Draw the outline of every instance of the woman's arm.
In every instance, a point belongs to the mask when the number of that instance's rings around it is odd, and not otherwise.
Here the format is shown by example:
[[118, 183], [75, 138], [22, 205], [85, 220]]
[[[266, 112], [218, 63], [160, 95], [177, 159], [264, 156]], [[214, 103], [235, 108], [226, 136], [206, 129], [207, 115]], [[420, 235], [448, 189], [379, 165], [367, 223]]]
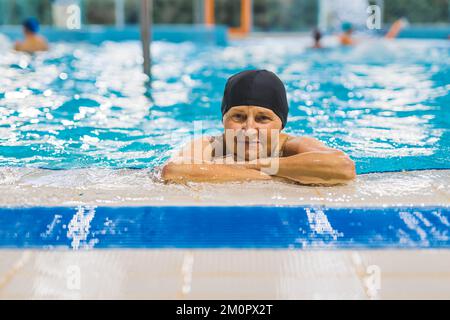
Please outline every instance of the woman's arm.
[[187, 182], [226, 182], [237, 181], [260, 180], [270, 180], [271, 176], [264, 173], [256, 169], [247, 168], [244, 164], [217, 164], [212, 161], [212, 149], [211, 142], [207, 139], [200, 139], [192, 142], [186, 146], [165, 165], [162, 172], [162, 179], [166, 182], [184, 183]]
[[279, 168], [276, 176], [285, 178], [305, 184], [312, 184], [333, 185], [346, 183], [352, 180], [356, 177], [355, 168], [353, 161], [341, 151], [313, 151], [279, 159]]
[[[286, 178], [304, 184], [310, 184], [333, 185], [346, 183], [356, 178], [355, 166], [354, 163], [344, 152], [328, 147], [316, 139], [307, 137], [301, 137], [299, 138], [293, 138], [286, 142], [284, 149], [286, 157], [277, 159], [270, 161], [279, 161], [276, 163], [271, 162], [271, 168], [276, 167], [276, 171], [275, 176]], [[264, 170], [264, 165], [260, 164], [258, 165], [250, 165], [249, 168]]]
[[[182, 183], [190, 181], [197, 182], [219, 182], [261, 180], [270, 180], [271, 176], [263, 172], [266, 167], [277, 169], [271, 175], [288, 179], [304, 184], [333, 185], [347, 183], [356, 177], [354, 162], [344, 152], [328, 147], [316, 139], [305, 137], [293, 138], [286, 142], [284, 148], [284, 158], [266, 159], [252, 163], [226, 164], [216, 164], [211, 161], [210, 143], [206, 141], [195, 141], [183, 149], [185, 156], [181, 154], [163, 168], [162, 177], [164, 181]], [[200, 143], [200, 146], [195, 147], [195, 143]]]
[[169, 182], [183, 183], [188, 182], [215, 182], [213, 183], [222, 182], [243, 181], [256, 180], [271, 180], [270, 176], [258, 170], [246, 168], [245, 166], [235, 165], [213, 164], [184, 164], [168, 163], [163, 169], [162, 176], [164, 181]]

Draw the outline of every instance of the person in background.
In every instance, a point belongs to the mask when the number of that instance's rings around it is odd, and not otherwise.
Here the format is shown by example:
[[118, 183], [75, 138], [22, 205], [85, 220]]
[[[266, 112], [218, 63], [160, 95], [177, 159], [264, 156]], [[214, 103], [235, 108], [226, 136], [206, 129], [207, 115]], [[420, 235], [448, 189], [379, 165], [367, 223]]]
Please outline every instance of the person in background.
[[27, 18], [23, 23], [24, 41], [16, 41], [14, 48], [17, 51], [32, 53], [42, 51], [47, 51], [48, 47], [47, 40], [42, 36], [38, 35], [39, 29], [39, 21], [35, 18]]
[[352, 36], [353, 36], [353, 30], [354, 32], [353, 25], [349, 22], [344, 22], [342, 25], [342, 29], [343, 31], [339, 37], [339, 41], [341, 45], [346, 46], [351, 46], [355, 44], [355, 41]]
[[[354, 29], [352, 24], [348, 22], [343, 22], [342, 27], [343, 33], [339, 37], [340, 44], [344, 46], [351, 46], [357, 43], [353, 37], [352, 38]], [[408, 24], [407, 18], [400, 18], [394, 22], [389, 30], [384, 37], [386, 39], [393, 39], [397, 38], [400, 33]]]
[[405, 18], [400, 18], [394, 22], [390, 29], [385, 36], [386, 39], [393, 39], [397, 38], [400, 33], [408, 24], [408, 20]]
[[313, 37], [314, 43], [313, 48], [315, 49], [319, 49], [323, 48], [323, 47], [321, 43], [322, 34], [318, 28], [315, 28], [313, 31]]

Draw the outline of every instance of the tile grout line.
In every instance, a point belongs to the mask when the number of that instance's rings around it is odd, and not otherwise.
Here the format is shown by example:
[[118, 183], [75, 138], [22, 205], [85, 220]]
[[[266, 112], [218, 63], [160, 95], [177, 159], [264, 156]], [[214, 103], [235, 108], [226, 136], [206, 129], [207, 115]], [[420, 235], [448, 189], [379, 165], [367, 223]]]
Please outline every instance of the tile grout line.
[[0, 278], [0, 291], [4, 289], [11, 281], [16, 274], [28, 263], [31, 257], [32, 253], [29, 251], [25, 251], [9, 270], [8, 270], [2, 278]]

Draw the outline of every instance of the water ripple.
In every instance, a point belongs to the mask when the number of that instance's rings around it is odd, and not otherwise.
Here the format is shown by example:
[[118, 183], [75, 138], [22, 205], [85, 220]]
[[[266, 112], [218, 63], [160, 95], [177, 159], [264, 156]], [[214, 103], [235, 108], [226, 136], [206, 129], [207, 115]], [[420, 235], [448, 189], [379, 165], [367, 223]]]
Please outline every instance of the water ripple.
[[220, 104], [226, 79], [232, 74], [246, 68], [266, 68], [278, 73], [286, 84], [291, 107], [290, 121], [286, 129], [291, 134], [313, 135], [333, 146], [342, 148], [356, 159], [358, 172], [384, 171], [406, 169], [449, 168], [450, 140], [448, 134], [449, 125], [450, 83], [449, 44], [442, 41], [401, 40], [393, 42], [372, 40], [354, 49], [335, 48], [318, 51], [308, 49], [309, 42], [304, 39], [283, 39], [269, 38], [234, 42], [226, 48], [185, 43], [179, 44], [156, 42], [153, 47], [153, 76], [151, 98], [146, 94], [146, 77], [141, 71], [141, 50], [138, 42], [132, 41], [120, 43], [106, 42], [101, 45], [55, 43], [49, 52], [31, 56], [6, 50], [0, 58], [0, 166], [39, 166], [48, 168], [113, 167], [153, 167], [163, 163], [172, 149], [187, 140], [193, 132], [193, 121], [204, 120], [204, 131], [218, 132], [221, 128]]

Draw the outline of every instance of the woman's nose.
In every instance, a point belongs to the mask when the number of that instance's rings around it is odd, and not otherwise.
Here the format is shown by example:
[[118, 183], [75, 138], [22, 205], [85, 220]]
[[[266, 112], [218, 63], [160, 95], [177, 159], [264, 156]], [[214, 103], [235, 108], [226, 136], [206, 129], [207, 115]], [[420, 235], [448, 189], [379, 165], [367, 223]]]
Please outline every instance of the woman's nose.
[[254, 120], [253, 117], [247, 117], [247, 118], [244, 124], [243, 128], [244, 130], [257, 129], [257, 124]]

